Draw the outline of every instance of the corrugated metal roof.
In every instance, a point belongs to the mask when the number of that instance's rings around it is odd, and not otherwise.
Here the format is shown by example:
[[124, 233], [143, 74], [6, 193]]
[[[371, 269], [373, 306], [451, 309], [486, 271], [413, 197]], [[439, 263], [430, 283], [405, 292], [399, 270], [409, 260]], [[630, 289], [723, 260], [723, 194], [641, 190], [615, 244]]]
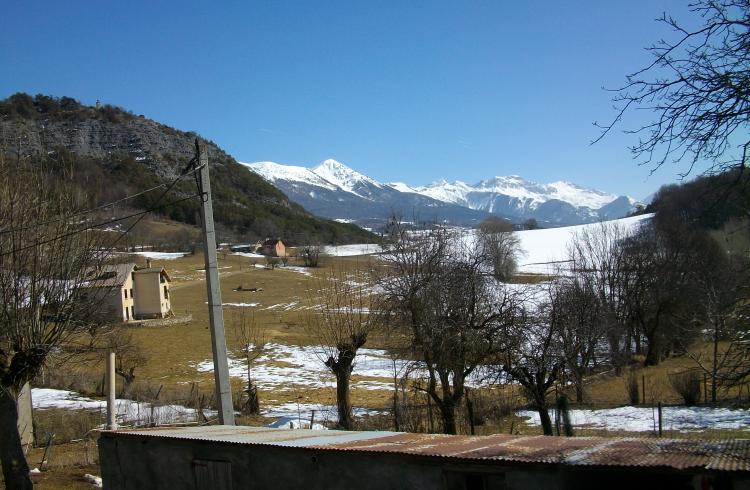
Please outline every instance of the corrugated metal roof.
[[431, 457], [506, 462], [609, 466], [668, 467], [677, 469], [696, 468], [725, 471], [750, 471], [750, 439], [738, 439], [718, 441], [675, 439], [580, 437], [519, 436], [502, 434], [486, 436], [471, 436], [403, 433], [399, 432], [373, 432], [323, 431], [276, 429], [240, 426], [208, 426], [204, 427], [161, 428], [104, 432], [105, 437], [138, 436], [211, 441], [239, 444], [302, 447], [324, 450], [395, 453]]

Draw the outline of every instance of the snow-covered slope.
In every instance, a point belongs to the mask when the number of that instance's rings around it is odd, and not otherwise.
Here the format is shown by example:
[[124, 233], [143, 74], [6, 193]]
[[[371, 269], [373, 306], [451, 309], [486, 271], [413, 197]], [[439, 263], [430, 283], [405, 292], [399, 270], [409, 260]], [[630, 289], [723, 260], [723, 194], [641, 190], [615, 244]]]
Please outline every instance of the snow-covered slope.
[[325, 188], [332, 190], [337, 190], [338, 188], [334, 183], [330, 182], [310, 169], [303, 167], [279, 164], [274, 162], [258, 162], [250, 164], [241, 163], [252, 170], [271, 183], [279, 181], [297, 182]]
[[[546, 229], [529, 230], [516, 232], [516, 236], [519, 238], [522, 255], [519, 259], [519, 272], [547, 274], [556, 272], [557, 267], [564, 268], [569, 246], [576, 235], [584, 230], [592, 230], [602, 225], [598, 223]], [[647, 214], [611, 221], [606, 224], [621, 227], [625, 233], [635, 231], [643, 222], [652, 218], [653, 214]]]
[[372, 179], [360, 173], [333, 159], [327, 159], [317, 166], [311, 169], [312, 172], [328, 182], [332, 183], [340, 188], [358, 195], [363, 189], [372, 186], [378, 189], [382, 188], [383, 185]]
[[530, 182], [517, 175], [495, 177], [472, 185], [459, 181], [450, 182], [441, 180], [427, 186], [417, 187], [401, 182], [383, 184], [333, 159], [329, 159], [312, 168], [284, 165], [271, 162], [244, 164], [283, 191], [287, 196], [312, 212], [329, 218], [352, 220], [364, 225], [373, 226], [375, 221], [387, 219], [395, 214], [404, 217], [417, 217], [424, 220], [437, 220], [462, 225], [473, 225], [490, 214], [502, 216], [518, 222], [533, 218], [546, 225], [568, 225], [594, 222], [603, 219], [617, 219], [633, 211], [636, 201], [626, 196], [620, 196], [562, 181], [545, 184]]

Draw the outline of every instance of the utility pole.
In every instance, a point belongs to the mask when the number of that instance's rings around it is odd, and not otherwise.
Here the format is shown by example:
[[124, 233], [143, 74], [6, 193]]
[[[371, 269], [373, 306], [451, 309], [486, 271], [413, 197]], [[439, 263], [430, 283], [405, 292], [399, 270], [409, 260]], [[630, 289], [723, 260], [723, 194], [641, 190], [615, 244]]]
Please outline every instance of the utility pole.
[[218, 406], [219, 423], [223, 425], [234, 425], [234, 415], [229, 374], [221, 296], [217, 263], [216, 243], [208, 162], [207, 155], [196, 137], [195, 144], [199, 175], [199, 180], [201, 203], [201, 213], [204, 242], [205, 273], [207, 289], [210, 327], [212, 344], [215, 383]]

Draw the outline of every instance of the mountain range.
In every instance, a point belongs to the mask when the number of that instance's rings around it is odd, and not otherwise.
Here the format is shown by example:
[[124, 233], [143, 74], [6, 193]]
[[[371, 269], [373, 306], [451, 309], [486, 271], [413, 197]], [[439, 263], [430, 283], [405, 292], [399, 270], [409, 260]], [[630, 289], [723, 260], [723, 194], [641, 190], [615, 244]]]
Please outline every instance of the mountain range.
[[624, 217], [632, 212], [641, 204], [630, 196], [620, 196], [562, 181], [545, 184], [534, 183], [517, 176], [494, 177], [471, 185], [460, 181], [449, 182], [441, 180], [425, 186], [411, 186], [401, 182], [381, 183], [333, 159], [329, 159], [312, 168], [267, 162], [242, 163], [248, 168], [282, 191], [292, 200], [315, 214], [342, 221], [351, 221], [364, 226], [372, 226], [395, 215], [405, 218], [417, 217], [422, 220], [436, 220], [458, 225], [474, 225], [491, 215], [501, 216], [517, 223], [532, 219], [546, 226], [574, 225]]

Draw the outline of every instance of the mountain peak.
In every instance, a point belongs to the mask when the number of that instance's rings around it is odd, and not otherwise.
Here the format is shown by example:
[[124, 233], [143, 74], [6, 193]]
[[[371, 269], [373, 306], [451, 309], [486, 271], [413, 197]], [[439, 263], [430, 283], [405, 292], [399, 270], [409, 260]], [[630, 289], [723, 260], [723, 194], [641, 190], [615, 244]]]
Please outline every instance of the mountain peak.
[[355, 187], [363, 185], [372, 185], [381, 189], [382, 184], [367, 176], [356, 171], [344, 164], [336, 160], [328, 158], [319, 164], [319, 165], [311, 169], [313, 173], [331, 183], [347, 191], [357, 194]]

